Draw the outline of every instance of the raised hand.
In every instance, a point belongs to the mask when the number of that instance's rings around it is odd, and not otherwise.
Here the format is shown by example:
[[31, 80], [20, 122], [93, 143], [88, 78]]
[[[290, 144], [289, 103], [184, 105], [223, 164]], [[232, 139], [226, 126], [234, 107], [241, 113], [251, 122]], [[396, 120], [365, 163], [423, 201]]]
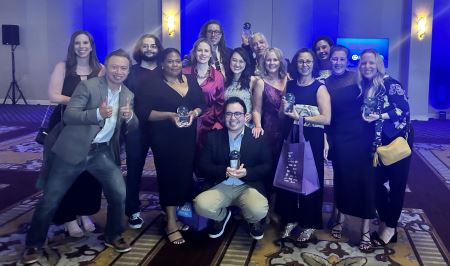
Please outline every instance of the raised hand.
[[127, 120], [131, 118], [133, 112], [130, 106], [130, 98], [128, 95], [126, 98], [125, 105], [120, 107], [119, 111], [120, 115], [120, 118]]
[[112, 106], [108, 106], [106, 100], [104, 100], [100, 106], [99, 109], [100, 114], [103, 119], [110, 118], [112, 116], [112, 112], [113, 110]]

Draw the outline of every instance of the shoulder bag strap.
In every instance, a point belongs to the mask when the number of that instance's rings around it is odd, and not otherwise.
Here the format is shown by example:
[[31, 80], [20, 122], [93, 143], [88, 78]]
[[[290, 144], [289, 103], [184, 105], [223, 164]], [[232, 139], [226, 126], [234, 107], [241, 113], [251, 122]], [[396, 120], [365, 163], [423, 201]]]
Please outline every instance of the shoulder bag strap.
[[46, 120], [50, 107], [50, 105], [48, 105], [48, 108], [47, 106], [46, 111], [41, 123], [40, 127], [44, 127], [43, 126]]

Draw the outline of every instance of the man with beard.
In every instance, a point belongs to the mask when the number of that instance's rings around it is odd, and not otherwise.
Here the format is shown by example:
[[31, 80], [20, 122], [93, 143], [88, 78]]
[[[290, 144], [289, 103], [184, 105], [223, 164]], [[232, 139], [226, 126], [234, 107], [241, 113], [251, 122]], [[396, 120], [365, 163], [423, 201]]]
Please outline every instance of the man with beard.
[[[126, 192], [126, 197], [125, 214], [129, 217], [128, 222], [129, 227], [135, 229], [141, 228], [144, 222], [140, 215], [140, 204], [139, 194], [142, 174], [150, 144], [148, 138], [143, 137], [148, 127], [148, 119], [143, 119], [139, 126], [139, 129], [129, 133], [125, 136], [127, 165]], [[154, 34], [145, 34], [140, 37], [135, 46], [133, 52], [133, 57], [137, 63], [131, 67], [130, 73], [125, 83], [130, 90], [134, 92], [136, 96], [135, 101], [135, 109], [143, 107], [139, 100], [139, 94], [146, 90], [151, 90], [153, 85], [159, 80], [158, 55], [163, 49], [161, 42]]]
[[230, 59], [232, 52], [231, 48], [226, 47], [225, 43], [225, 39], [223, 29], [221, 25], [218, 21], [214, 20], [208, 20], [202, 27], [199, 33], [199, 38], [204, 38], [208, 40], [212, 46], [213, 57], [215, 62], [214, 67], [222, 73], [225, 78], [225, 68], [229, 66]]
[[237, 97], [230, 97], [224, 104], [225, 124], [226, 128], [209, 132], [202, 152], [198, 160], [198, 168], [200, 172], [206, 179], [207, 184], [213, 187], [199, 194], [193, 201], [196, 212], [200, 215], [212, 220], [209, 232], [209, 238], [217, 238], [222, 235], [231, 216], [231, 212], [227, 207], [234, 206], [239, 207], [244, 220], [249, 222], [250, 236], [257, 240], [262, 239], [264, 235], [264, 228], [261, 220], [268, 214], [268, 203], [265, 193], [263, 180], [265, 180], [272, 167], [272, 156], [264, 134], [257, 138], [253, 137], [251, 129], [245, 125], [250, 115], [243, 100]]
[[320, 75], [317, 79], [325, 79], [331, 75], [331, 67], [330, 54], [330, 50], [334, 43], [330, 37], [326, 36], [320, 36], [314, 41], [312, 49], [316, 53], [319, 63], [319, 70]]

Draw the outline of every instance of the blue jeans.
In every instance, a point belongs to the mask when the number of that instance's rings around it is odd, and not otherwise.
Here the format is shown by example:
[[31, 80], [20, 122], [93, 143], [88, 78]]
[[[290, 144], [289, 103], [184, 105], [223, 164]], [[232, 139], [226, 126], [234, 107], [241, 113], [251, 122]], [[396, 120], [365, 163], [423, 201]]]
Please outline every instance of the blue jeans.
[[143, 170], [148, 151], [150, 146], [149, 139], [141, 128], [128, 132], [125, 136], [126, 162], [127, 166], [126, 189], [126, 197], [125, 214], [130, 217], [133, 214], [140, 211], [140, 202], [139, 195]]
[[43, 197], [38, 204], [34, 213], [32, 220], [31, 225], [26, 237], [26, 247], [42, 247], [46, 240], [48, 229], [61, 200], [76, 179], [83, 171], [87, 171], [93, 175], [101, 184], [108, 203], [107, 212], [107, 219], [105, 231], [105, 240], [110, 243], [119, 238], [124, 230], [122, 219], [124, 214], [125, 196], [125, 186], [123, 177], [120, 169], [113, 159], [111, 150], [109, 146], [104, 146], [90, 151], [84, 160], [78, 164], [74, 165], [68, 163], [56, 156], [52, 165], [45, 188], [43, 192]]

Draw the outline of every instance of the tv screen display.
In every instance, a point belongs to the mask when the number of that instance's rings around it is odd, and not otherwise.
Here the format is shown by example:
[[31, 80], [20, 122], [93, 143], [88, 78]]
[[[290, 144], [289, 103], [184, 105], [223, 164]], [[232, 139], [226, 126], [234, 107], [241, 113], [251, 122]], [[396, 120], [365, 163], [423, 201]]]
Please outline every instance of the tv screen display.
[[357, 67], [360, 57], [362, 51], [366, 49], [371, 48], [375, 49], [382, 57], [386, 68], [388, 67], [389, 49], [389, 39], [385, 38], [337, 38], [337, 44], [342, 45], [348, 48], [350, 53], [349, 56], [349, 67]]

